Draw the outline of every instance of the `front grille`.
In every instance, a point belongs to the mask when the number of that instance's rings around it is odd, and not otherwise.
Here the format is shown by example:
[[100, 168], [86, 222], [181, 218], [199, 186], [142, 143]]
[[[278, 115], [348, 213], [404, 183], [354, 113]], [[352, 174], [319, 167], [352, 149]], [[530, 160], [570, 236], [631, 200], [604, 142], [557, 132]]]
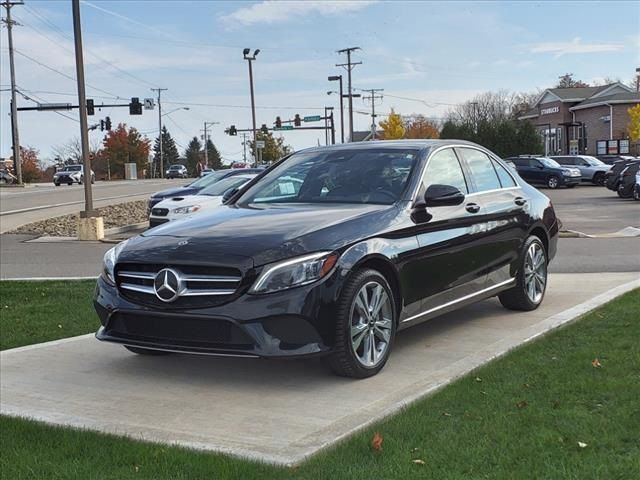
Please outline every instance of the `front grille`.
[[108, 326], [108, 334], [133, 340], [156, 342], [168, 345], [208, 348], [217, 347], [250, 349], [253, 343], [250, 337], [234, 324], [225, 320], [199, 317], [170, 316], [164, 315], [160, 316], [123, 312], [118, 312], [111, 317]]
[[157, 216], [163, 217], [168, 215], [169, 211], [169, 209], [167, 208], [153, 208], [152, 211], [152, 215]]
[[[116, 266], [116, 278], [118, 287], [123, 296], [135, 302], [156, 307], [169, 308], [201, 308], [219, 305], [231, 299], [240, 285], [242, 278], [241, 272], [235, 268], [210, 266], [141, 264], [123, 263]], [[178, 274], [181, 280], [180, 296], [172, 302], [164, 302], [155, 295], [154, 282], [157, 273], [165, 268], [170, 268]]]
[[150, 219], [149, 224], [150, 228], [166, 223], [170, 221], [169, 219], [152, 219], [154, 218]]

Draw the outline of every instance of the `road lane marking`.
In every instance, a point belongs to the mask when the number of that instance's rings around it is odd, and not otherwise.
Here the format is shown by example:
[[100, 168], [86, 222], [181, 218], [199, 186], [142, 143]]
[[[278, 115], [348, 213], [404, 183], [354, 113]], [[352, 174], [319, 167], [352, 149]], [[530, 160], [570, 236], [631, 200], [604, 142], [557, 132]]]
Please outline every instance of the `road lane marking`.
[[[26, 208], [22, 209], [12, 210], [4, 212], [0, 212], [0, 216], [4, 216], [9, 215], [23, 213], [40, 210], [59, 207], [79, 204], [83, 204], [85, 200], [79, 200], [81, 201], [76, 201], [60, 203], [56, 204], [44, 205]], [[138, 193], [94, 199], [94, 202], [133, 197], [150, 194], [154, 192], [138, 192]]]

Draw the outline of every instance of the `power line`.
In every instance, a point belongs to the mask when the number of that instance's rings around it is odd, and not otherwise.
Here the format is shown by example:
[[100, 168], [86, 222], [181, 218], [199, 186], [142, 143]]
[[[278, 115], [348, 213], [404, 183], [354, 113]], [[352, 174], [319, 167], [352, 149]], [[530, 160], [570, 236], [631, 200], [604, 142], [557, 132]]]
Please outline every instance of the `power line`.
[[[163, 103], [172, 105], [191, 106], [216, 107], [217, 108], [242, 108], [244, 109], [251, 108], [251, 106], [245, 105], [216, 104], [206, 103], [186, 102], [170, 101], [166, 101]], [[317, 110], [325, 108], [323, 107], [306, 107], [284, 106], [256, 106], [256, 109], [290, 110]]]

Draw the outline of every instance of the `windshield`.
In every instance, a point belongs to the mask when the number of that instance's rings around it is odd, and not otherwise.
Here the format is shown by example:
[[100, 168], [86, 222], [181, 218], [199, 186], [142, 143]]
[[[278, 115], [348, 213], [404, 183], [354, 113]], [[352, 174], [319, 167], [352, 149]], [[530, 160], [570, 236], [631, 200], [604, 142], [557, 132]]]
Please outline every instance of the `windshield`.
[[228, 190], [239, 187], [251, 179], [245, 176], [241, 176], [233, 176], [220, 180], [209, 186], [201, 190], [198, 194], [199, 195], [221, 196]]
[[582, 158], [588, 163], [590, 164], [588, 165], [595, 166], [606, 165], [605, 163], [598, 159], [594, 157], [590, 156], [583, 156]]
[[170, 170], [178, 170], [182, 169], [182, 166], [180, 165], [172, 165], [170, 168]]
[[69, 165], [71, 166], [67, 166], [63, 169], [66, 171], [80, 171], [82, 170], [82, 166], [80, 165]]
[[295, 154], [265, 176], [238, 200], [238, 204], [243, 205], [270, 203], [344, 203], [367, 204], [391, 204], [399, 200], [406, 187], [409, 176], [416, 162], [419, 150], [413, 149], [369, 148], [367, 149], [349, 149], [308, 152], [302, 152]]
[[543, 157], [539, 158], [539, 159], [546, 167], [553, 168], [562, 168], [560, 164], [559, 164], [554, 160], [549, 158]]
[[199, 178], [190, 184], [189, 186], [194, 187], [202, 188], [207, 186], [220, 180], [220, 179], [228, 174], [228, 170], [220, 170], [222, 171], [217, 171], [209, 174], [203, 177]]

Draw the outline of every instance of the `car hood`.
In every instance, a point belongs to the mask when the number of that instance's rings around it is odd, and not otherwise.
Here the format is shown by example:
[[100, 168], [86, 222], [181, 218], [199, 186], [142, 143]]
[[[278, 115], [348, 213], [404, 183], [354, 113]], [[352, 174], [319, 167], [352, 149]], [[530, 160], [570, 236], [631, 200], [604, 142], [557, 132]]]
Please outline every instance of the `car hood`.
[[211, 206], [220, 205], [222, 202], [222, 196], [198, 195], [189, 195], [185, 196], [171, 197], [160, 201], [154, 208], [166, 208], [170, 209], [194, 205]]
[[184, 186], [186, 187], [179, 187], [160, 191], [153, 194], [151, 198], [158, 198], [177, 197], [182, 196], [193, 195], [199, 191], [201, 188], [195, 187]]
[[[224, 206], [188, 219], [164, 224], [150, 230], [129, 242], [123, 251], [144, 250], [146, 256], [154, 256], [163, 251], [162, 245], [190, 244], [189, 252], [206, 262], [214, 261], [214, 257], [223, 259], [232, 256], [250, 256], [256, 266], [312, 252], [337, 249], [362, 239], [373, 236], [387, 229], [396, 219], [399, 206], [377, 205], [296, 204], [292, 205], [265, 206], [260, 208], [243, 208], [235, 206]], [[167, 259], [157, 259], [164, 264]]]

